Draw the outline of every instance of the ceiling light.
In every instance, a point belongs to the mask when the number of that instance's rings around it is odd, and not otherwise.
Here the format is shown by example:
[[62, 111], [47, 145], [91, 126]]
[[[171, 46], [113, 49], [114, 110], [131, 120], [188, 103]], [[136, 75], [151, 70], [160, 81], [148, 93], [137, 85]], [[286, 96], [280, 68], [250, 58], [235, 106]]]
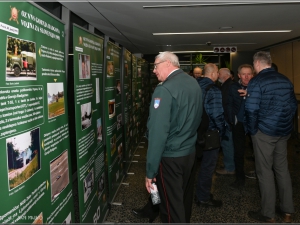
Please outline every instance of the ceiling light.
[[182, 35], [199, 34], [235, 34], [252, 33], [275, 33], [286, 32], [290, 32], [293, 30], [271, 30], [269, 31], [228, 31], [210, 32], [191, 32], [173, 33], [153, 33], [153, 35]]
[[228, 26], [224, 26], [222, 27], [218, 28], [220, 29], [232, 29], [234, 27]]
[[212, 50], [210, 51], [171, 51], [174, 53], [195, 53], [208, 52], [214, 52]]

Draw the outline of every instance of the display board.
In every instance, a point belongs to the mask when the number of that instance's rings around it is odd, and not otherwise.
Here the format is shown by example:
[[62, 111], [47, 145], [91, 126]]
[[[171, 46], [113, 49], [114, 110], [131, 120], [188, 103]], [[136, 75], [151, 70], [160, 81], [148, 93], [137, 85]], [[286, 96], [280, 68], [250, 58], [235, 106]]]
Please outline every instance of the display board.
[[121, 90], [120, 67], [121, 69], [120, 61], [121, 53], [121, 49], [117, 46], [111, 42], [107, 42], [106, 52], [105, 54], [106, 58], [105, 77], [105, 98], [104, 103], [105, 111], [105, 115], [106, 151], [106, 155], [108, 172], [109, 202], [114, 197], [118, 188], [123, 177], [123, 157], [122, 126], [122, 116], [121, 97], [122, 95]]
[[26, 2], [1, 2], [0, 27], [0, 58], [2, 75], [0, 79], [0, 142], [1, 150], [0, 176], [1, 186], [0, 197], [1, 201], [0, 214], [0, 223], [50, 223], [68, 224], [74, 221], [74, 214], [70, 162], [70, 143], [69, 136], [67, 98], [66, 93], [65, 50], [65, 43], [64, 24], [33, 4]]
[[75, 113], [76, 141], [78, 188], [80, 223], [98, 223], [103, 221], [108, 209], [106, 184], [105, 175], [105, 164], [104, 160], [105, 154], [103, 144], [102, 128], [103, 118], [102, 112], [103, 104], [101, 100], [102, 91], [103, 65], [103, 39], [73, 24], [73, 38], [74, 60], [74, 79]]
[[138, 78], [137, 80], [138, 75], [137, 64], [137, 60], [138, 58], [134, 55], [132, 55], [132, 121], [131, 123], [133, 127], [132, 130], [132, 148], [135, 150], [138, 144], [138, 130], [136, 124], [138, 121], [138, 115], [139, 117], [138, 108], [138, 85], [137, 87]]
[[143, 59], [141, 67], [142, 73], [142, 78], [141, 83], [142, 87], [141, 104], [141, 134], [145, 134], [146, 130], [146, 126], [148, 118], [149, 112], [150, 95], [149, 97], [150, 89], [150, 82], [149, 69], [149, 65], [147, 61]]
[[123, 55], [124, 61], [123, 77], [124, 89], [123, 101], [124, 109], [124, 115], [125, 119], [124, 124], [124, 141], [125, 143], [124, 160], [126, 164], [124, 169], [127, 171], [133, 156], [132, 139], [132, 130], [133, 126], [132, 121], [132, 94], [131, 90], [132, 84], [131, 86], [132, 74], [132, 58], [131, 60], [132, 55], [128, 50], [124, 49]]

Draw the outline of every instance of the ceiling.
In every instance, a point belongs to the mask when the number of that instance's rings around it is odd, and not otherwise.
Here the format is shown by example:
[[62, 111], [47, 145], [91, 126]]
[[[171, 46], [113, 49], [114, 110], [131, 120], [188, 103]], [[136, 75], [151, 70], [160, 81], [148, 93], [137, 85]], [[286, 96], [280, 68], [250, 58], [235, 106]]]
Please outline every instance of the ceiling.
[[[236, 46], [238, 51], [252, 51], [266, 49], [270, 46], [283, 42], [300, 38], [300, 1], [230, 1], [223, 2], [214, 0], [208, 1], [181, 2], [161, 1], [117, 2], [111, 1], [107, 2], [99, 1], [82, 1], [78, 2], [74, 1], [57, 1], [79, 16], [93, 26], [133, 53], [152, 54], [156, 54], [161, 51], [212, 51], [213, 47], [222, 46]], [[274, 33], [247, 33], [241, 34], [233, 33], [229, 34], [223, 33], [212, 34], [164, 35], [155, 36], [153, 33], [162, 33], [170, 32], [174, 33], [183, 32], [207, 32], [242, 31], [273, 31], [275, 30], [291, 30], [291, 32], [283, 33], [278, 32]], [[172, 7], [160, 7], [144, 8], [144, 6], [157, 6], [160, 5], [177, 5]], [[230, 29], [218, 29], [221, 27], [233, 27]], [[206, 42], [212, 42], [209, 47]], [[206, 4], [201, 6], [197, 4]]]

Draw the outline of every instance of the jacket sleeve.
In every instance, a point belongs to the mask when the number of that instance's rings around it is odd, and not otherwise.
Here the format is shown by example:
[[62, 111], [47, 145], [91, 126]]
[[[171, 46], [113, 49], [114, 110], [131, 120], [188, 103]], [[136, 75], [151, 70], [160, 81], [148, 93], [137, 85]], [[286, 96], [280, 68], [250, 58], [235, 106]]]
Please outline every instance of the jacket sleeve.
[[228, 103], [226, 107], [227, 107], [228, 113], [229, 123], [232, 125], [234, 125], [235, 121], [235, 116], [238, 114], [242, 100], [242, 98], [239, 93], [238, 90], [240, 88], [236, 85], [234, 84], [230, 86], [229, 92]]
[[153, 93], [149, 112], [149, 116], [147, 126], [149, 132], [148, 143], [147, 159], [146, 168], [146, 174], [147, 178], [151, 179], [155, 177], [158, 171], [159, 166], [161, 159], [169, 133], [170, 127], [171, 110], [172, 102], [172, 96], [166, 88], [162, 86], [158, 86]]
[[258, 129], [258, 115], [260, 107], [261, 97], [261, 92], [259, 83], [256, 80], [252, 79], [249, 83], [247, 89], [247, 97], [245, 103], [245, 111], [246, 125], [246, 129], [251, 135], [255, 135], [257, 133]]
[[[225, 131], [225, 125], [224, 112], [222, 104], [222, 96], [221, 91], [216, 87], [212, 87], [207, 93], [207, 99], [206, 97], [205, 102], [206, 107], [205, 109], [210, 120], [210, 129], [218, 129], [221, 138], [224, 135]], [[211, 126], [212, 123], [212, 128]]]

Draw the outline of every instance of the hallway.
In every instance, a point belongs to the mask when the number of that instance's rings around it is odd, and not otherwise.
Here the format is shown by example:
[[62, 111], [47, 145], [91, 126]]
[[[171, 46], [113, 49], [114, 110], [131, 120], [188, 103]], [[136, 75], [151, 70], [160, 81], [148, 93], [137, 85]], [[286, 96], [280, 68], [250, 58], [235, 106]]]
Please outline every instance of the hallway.
[[[260, 207], [260, 201], [258, 183], [257, 179], [250, 179], [246, 178], [246, 185], [242, 191], [234, 191], [228, 187], [234, 181], [235, 177], [231, 175], [227, 176], [215, 174], [213, 178], [213, 188], [212, 192], [215, 199], [219, 199], [223, 201], [223, 206], [220, 208], [200, 208], [194, 202], [193, 205], [191, 223], [253, 223], [257, 222], [248, 218], [247, 213], [252, 210], [258, 210]], [[121, 185], [115, 198], [114, 202], [123, 204], [121, 205], [112, 205], [109, 213], [106, 219], [106, 223], [148, 223], [148, 219], [140, 219], [135, 217], [131, 211], [134, 208], [141, 208], [146, 202], [148, 198], [148, 194], [144, 186], [147, 145], [143, 137], [137, 149], [136, 149], [133, 160], [138, 162], [132, 162], [128, 172], [135, 174], [125, 177]], [[293, 196], [295, 209], [295, 213], [292, 218], [294, 223], [300, 223], [300, 178], [299, 174], [300, 168], [300, 149], [295, 149], [295, 144], [300, 143], [292, 136], [288, 142], [288, 156], [290, 173], [293, 184]], [[245, 155], [245, 173], [254, 169], [254, 161], [247, 159], [252, 155], [252, 151], [248, 143]], [[222, 154], [220, 151], [217, 167], [218, 169], [222, 164]], [[281, 218], [276, 216], [277, 223], [281, 223]], [[157, 217], [154, 223], [162, 223]], [[198, 161], [197, 167], [199, 168], [200, 162]]]

